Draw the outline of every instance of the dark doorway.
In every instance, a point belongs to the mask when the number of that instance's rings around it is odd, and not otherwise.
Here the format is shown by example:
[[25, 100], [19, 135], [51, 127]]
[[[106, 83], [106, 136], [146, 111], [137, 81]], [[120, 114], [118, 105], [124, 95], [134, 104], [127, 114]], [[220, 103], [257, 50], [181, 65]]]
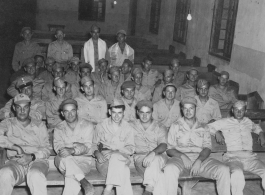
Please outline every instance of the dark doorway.
[[130, 8], [129, 23], [128, 30], [129, 28], [130, 35], [135, 35], [136, 28], [136, 24], [137, 10], [137, 1], [139, 0], [130, 0]]

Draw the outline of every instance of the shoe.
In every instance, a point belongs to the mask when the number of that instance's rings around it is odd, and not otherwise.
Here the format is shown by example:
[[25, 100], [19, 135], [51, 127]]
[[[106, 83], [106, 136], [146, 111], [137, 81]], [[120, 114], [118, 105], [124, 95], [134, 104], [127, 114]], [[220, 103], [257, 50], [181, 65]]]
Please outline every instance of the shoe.
[[85, 195], [94, 195], [95, 190], [92, 184], [84, 178], [85, 179], [83, 179], [80, 181], [81, 185], [85, 192]]

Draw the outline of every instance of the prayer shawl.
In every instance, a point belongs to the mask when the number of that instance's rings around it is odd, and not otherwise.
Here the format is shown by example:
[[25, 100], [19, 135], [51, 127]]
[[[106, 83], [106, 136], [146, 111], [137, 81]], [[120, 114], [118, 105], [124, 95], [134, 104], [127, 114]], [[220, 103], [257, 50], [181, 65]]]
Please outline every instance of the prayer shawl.
[[[84, 58], [86, 63], [90, 63], [93, 68], [92, 72], [96, 71], [95, 70], [95, 66], [94, 55], [94, 47], [92, 38], [90, 38], [84, 45]], [[98, 41], [98, 59], [106, 58], [105, 57], [107, 49], [106, 42], [99, 38]]]
[[134, 63], [134, 50], [127, 44], [125, 44], [124, 52], [122, 53], [120, 48], [118, 44], [119, 43], [116, 43], [109, 48], [110, 62], [110, 66], [122, 66], [123, 61], [126, 59], [128, 59]]

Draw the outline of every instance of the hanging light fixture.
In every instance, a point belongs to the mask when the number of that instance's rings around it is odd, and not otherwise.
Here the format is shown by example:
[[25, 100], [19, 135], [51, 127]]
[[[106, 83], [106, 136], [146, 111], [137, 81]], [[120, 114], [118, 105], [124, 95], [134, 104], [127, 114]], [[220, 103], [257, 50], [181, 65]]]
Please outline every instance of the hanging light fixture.
[[187, 19], [188, 21], [192, 20], [191, 12], [190, 8], [188, 12]]

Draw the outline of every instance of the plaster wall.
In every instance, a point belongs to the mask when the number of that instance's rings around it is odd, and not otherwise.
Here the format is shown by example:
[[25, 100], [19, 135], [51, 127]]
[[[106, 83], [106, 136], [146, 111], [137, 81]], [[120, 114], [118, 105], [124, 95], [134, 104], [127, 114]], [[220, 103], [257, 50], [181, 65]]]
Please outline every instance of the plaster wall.
[[78, 12], [79, 0], [37, 0], [37, 14], [36, 19], [37, 29], [42, 30], [48, 30], [48, 24], [60, 24], [65, 25], [65, 30], [69, 32], [75, 32], [86, 33], [90, 31], [91, 25], [97, 23], [101, 28], [101, 32], [104, 34], [115, 34], [118, 30], [123, 29], [127, 31], [128, 30], [129, 14], [129, 10], [130, 0], [117, 0], [117, 3], [113, 9], [111, 6], [112, 1], [106, 0], [105, 18], [105, 22], [89, 21], [78, 21]]

